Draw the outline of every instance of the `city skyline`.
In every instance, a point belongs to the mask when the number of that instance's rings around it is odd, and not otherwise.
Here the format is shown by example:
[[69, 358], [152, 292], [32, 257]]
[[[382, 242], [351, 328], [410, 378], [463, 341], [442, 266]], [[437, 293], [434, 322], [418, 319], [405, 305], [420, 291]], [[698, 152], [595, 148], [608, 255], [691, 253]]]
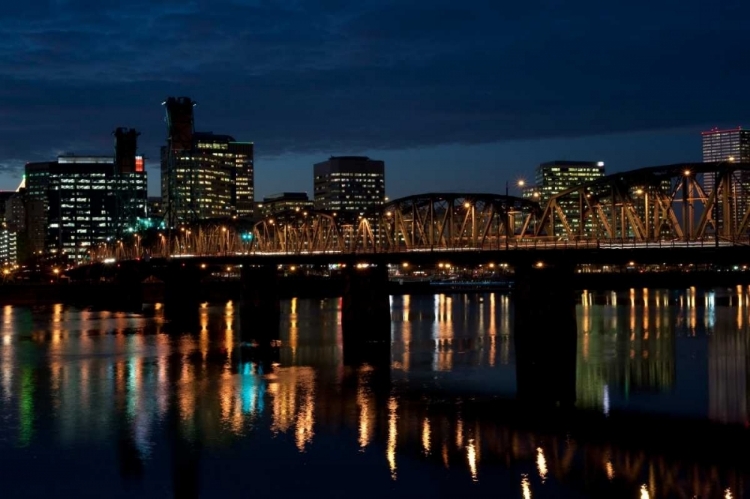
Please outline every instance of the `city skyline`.
[[[513, 141], [482, 145], [460, 146], [451, 144], [427, 148], [388, 150], [365, 149], [361, 156], [375, 155], [387, 164], [386, 194], [393, 199], [417, 193], [408, 185], [418, 183], [424, 186], [423, 191], [503, 192], [505, 180], [533, 183], [536, 169], [540, 164], [551, 161], [603, 161], [607, 167], [607, 173], [617, 173], [645, 167], [684, 162], [699, 162], [702, 151], [700, 135], [710, 128], [694, 127], [683, 129], [613, 134], [587, 137]], [[270, 195], [286, 191], [305, 192], [312, 198], [314, 194], [313, 165], [339, 154], [311, 153], [307, 154], [282, 155], [273, 158], [258, 156], [261, 160], [256, 162], [256, 203]], [[143, 156], [148, 175], [148, 196], [161, 196], [161, 175], [158, 148], [155, 156], [143, 155], [141, 147], [138, 154]], [[0, 191], [15, 191], [24, 174], [22, 167], [16, 175], [10, 176], [0, 168]], [[112, 147], [110, 142], [101, 148], [62, 152], [45, 160], [50, 161], [71, 154], [81, 156], [106, 155]], [[519, 167], [511, 169], [499, 167], [492, 158], [482, 157], [489, 151], [512, 156]], [[403, 170], [405, 165], [411, 164], [420, 156], [424, 162], [439, 166], [426, 179], [417, 168]], [[474, 168], [487, 173], [493, 169], [500, 174], [474, 177], [467, 176], [462, 161], [468, 158], [474, 161]], [[287, 175], [270, 179], [267, 171], [287, 166]], [[661, 147], [645, 153], [641, 146], [658, 141]], [[611, 160], [605, 158], [606, 150], [615, 146], [618, 156]], [[549, 144], [553, 149], [549, 152], [539, 144]], [[520, 189], [514, 189], [511, 195], [521, 196]]]
[[[148, 158], [151, 194], [158, 192], [158, 149], [167, 135], [159, 104], [165, 95], [191, 95], [199, 104], [196, 112], [206, 131], [222, 131], [254, 141], [257, 148], [257, 199], [278, 191], [312, 191], [311, 165], [333, 155], [362, 155], [384, 160], [389, 168], [388, 195], [393, 198], [412, 192], [404, 186], [416, 178], [429, 190], [502, 190], [506, 178], [531, 177], [538, 163], [556, 160], [603, 160], [612, 172], [659, 164], [700, 160], [699, 131], [747, 124], [750, 106], [739, 83], [747, 80], [748, 69], [734, 61], [742, 59], [744, 33], [736, 21], [750, 13], [746, 3], [724, 2], [705, 10], [697, 0], [671, 5], [648, 5], [647, 16], [633, 3], [605, 6], [591, 2], [560, 6], [545, 3], [503, 6], [487, 1], [461, 7], [446, 1], [405, 5], [392, 2], [281, 2], [204, 4], [136, 1], [122, 5], [102, 5], [92, 10], [84, 3], [49, 4], [32, 1], [5, 11], [0, 20], [9, 41], [0, 50], [0, 100], [3, 104], [4, 141], [0, 144], [0, 188], [15, 189], [24, 162], [48, 161], [63, 153], [100, 154], [111, 149], [102, 132], [124, 125], [142, 130], [140, 153]], [[721, 40], [721, 47], [740, 47], [720, 52], [708, 40]]]

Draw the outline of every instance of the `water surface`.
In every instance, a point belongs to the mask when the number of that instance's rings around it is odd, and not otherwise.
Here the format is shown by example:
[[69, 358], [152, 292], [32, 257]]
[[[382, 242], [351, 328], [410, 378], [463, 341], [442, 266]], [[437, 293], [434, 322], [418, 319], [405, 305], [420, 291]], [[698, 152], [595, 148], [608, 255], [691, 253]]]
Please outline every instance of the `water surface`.
[[[514, 399], [516, 383], [511, 296], [490, 293], [481, 295], [449, 295], [392, 297], [391, 369], [345, 365], [339, 300], [292, 300], [284, 302], [278, 352], [261, 356], [240, 341], [243, 329], [252, 327], [231, 302], [188, 311], [178, 327], [166, 320], [160, 305], [135, 313], [75, 309], [59, 305], [37, 308], [5, 307], [0, 310], [0, 476], [4, 497], [285, 497], [481, 496], [503, 497], [744, 497], [748, 475], [727, 456], [706, 454], [699, 460], [672, 455], [663, 445], [645, 449], [616, 442], [572, 439], [569, 435], [521, 424], [485, 407], [484, 401]], [[576, 379], [577, 406], [603, 415], [623, 411], [694, 419], [740, 428], [748, 423], [748, 289], [722, 290], [635, 290], [623, 293], [585, 294], [577, 308], [578, 332]]]

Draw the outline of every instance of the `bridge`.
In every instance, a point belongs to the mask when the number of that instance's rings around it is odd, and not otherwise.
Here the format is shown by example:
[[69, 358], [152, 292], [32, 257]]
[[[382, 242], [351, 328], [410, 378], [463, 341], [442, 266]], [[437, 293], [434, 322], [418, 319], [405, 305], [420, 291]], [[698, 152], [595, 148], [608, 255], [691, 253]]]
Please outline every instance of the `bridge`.
[[533, 193], [527, 198], [487, 193], [426, 193], [396, 199], [368, 212], [350, 214], [315, 210], [297, 210], [280, 213], [261, 220], [245, 231], [220, 223], [192, 227], [184, 226], [160, 233], [149, 245], [136, 234], [131, 239], [112, 242], [92, 249], [91, 260], [126, 259], [148, 255], [154, 257], [187, 256], [365, 254], [476, 250], [485, 251], [598, 248], [687, 247], [750, 245], [750, 188], [743, 179], [750, 175], [750, 163], [727, 162], [685, 163], [645, 168], [609, 175], [553, 195], [541, 206], [537, 201], [541, 193]]
[[[580, 264], [701, 264], [748, 265], [750, 258], [748, 228], [750, 221], [750, 193], [745, 193], [744, 175], [750, 171], [750, 163], [686, 163], [642, 169], [610, 175], [551, 196], [543, 207], [532, 199], [494, 194], [428, 193], [394, 200], [373, 211], [349, 216], [330, 212], [295, 210], [261, 220], [248, 232], [224, 225], [180, 227], [148, 244], [137, 235], [131, 241], [98, 248], [92, 254], [93, 261], [118, 262], [118, 279], [126, 285], [122, 294], [137, 297], [143, 280], [153, 275], [165, 283], [165, 306], [178, 312], [197, 301], [197, 291], [208, 274], [226, 268], [240, 274], [242, 293], [241, 308], [253, 316], [259, 330], [273, 330], [279, 319], [279, 266], [336, 266], [344, 277], [343, 308], [344, 341], [350, 345], [386, 344], [390, 321], [388, 301], [389, 267], [418, 265], [503, 265], [513, 269], [515, 284], [515, 321], [525, 331], [522, 342], [534, 342], [571, 319], [574, 303], [571, 277]], [[551, 347], [549, 355], [528, 364], [529, 391], [550, 390], [551, 399], [565, 399], [571, 383], [556, 379], [551, 382], [535, 378], [535, 364], [552, 361], [556, 349]], [[559, 348], [570, 349], [570, 342], [560, 335], [554, 335]]]

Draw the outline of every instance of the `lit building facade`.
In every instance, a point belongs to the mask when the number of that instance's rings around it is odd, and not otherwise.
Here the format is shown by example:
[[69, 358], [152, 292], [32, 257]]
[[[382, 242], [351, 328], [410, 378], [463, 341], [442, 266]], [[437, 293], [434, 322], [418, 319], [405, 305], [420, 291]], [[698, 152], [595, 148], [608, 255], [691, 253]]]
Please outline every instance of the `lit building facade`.
[[147, 201], [148, 203], [148, 216], [151, 218], [162, 218], [164, 213], [163, 210], [162, 198], [157, 196], [155, 197], [148, 197]]
[[362, 215], [370, 209], [382, 206], [385, 201], [385, 170], [383, 161], [375, 160], [360, 156], [343, 156], [341, 157], [332, 157], [327, 161], [314, 164], [314, 205], [316, 209], [334, 211], [342, 214], [355, 216]]
[[714, 129], [708, 131], [702, 132], [703, 162], [715, 162], [733, 160], [739, 162], [750, 162], [750, 130], [743, 130], [740, 126], [739, 128], [726, 130]]
[[5, 203], [5, 221], [9, 230], [17, 232], [26, 232], [26, 224], [25, 189], [13, 194]]
[[265, 197], [259, 207], [263, 216], [267, 216], [286, 211], [303, 211], [313, 209], [313, 201], [309, 200], [307, 193], [303, 192], [284, 192]]
[[196, 104], [188, 97], [172, 98], [165, 100], [169, 136], [166, 144], [161, 151], [162, 196], [165, 217], [170, 226], [186, 222], [219, 218], [252, 216], [254, 209], [254, 147], [252, 142], [238, 142], [232, 136], [194, 131], [193, 109]]
[[29, 247], [29, 252], [33, 255], [43, 254], [46, 248], [46, 240], [49, 204], [48, 192], [50, 168], [58, 162], [35, 162], [37, 163], [26, 163], [25, 170], [26, 204], [25, 202], [27, 221], [26, 228]]
[[51, 164], [48, 169], [46, 251], [61, 258], [80, 262], [88, 257], [90, 248], [96, 244], [112, 240], [134, 230], [140, 218], [146, 218], [147, 178], [142, 156], [135, 158], [137, 166], [132, 171], [118, 172], [111, 156], [61, 156], [56, 163]]
[[[523, 197], [530, 198], [544, 206], [552, 196], [581, 184], [597, 180], [605, 175], [605, 164], [600, 161], [553, 161], [540, 164], [537, 168], [535, 174], [535, 185], [525, 187], [522, 193]], [[567, 198], [560, 199], [559, 204], [569, 223], [574, 226], [578, 225], [579, 210], [578, 195], [574, 194]], [[554, 234], [558, 236], [565, 235], [565, 231], [562, 222], [555, 221]], [[589, 221], [586, 226], [587, 231], [593, 230]]]
[[18, 264], [18, 239], [19, 233], [2, 227], [0, 230], [0, 264], [5, 265], [14, 265]]
[[[750, 163], [750, 131], [739, 127], [735, 129], [726, 129], [722, 130], [717, 128], [702, 133], [702, 140], [703, 162], [723, 162], [728, 161]], [[730, 198], [734, 200], [731, 212], [734, 219], [734, 227], [738, 226], [744, 214], [750, 206], [750, 172], [740, 171], [734, 173], [730, 186]], [[703, 188], [708, 192], [713, 192], [715, 180], [713, 175], [708, 174], [703, 177]], [[719, 207], [718, 214], [724, 211]], [[721, 206], [721, 199], [717, 204]]]
[[0, 190], [0, 209], [7, 222], [6, 210], [8, 205], [8, 201], [18, 192], [16, 191], [4, 191]]

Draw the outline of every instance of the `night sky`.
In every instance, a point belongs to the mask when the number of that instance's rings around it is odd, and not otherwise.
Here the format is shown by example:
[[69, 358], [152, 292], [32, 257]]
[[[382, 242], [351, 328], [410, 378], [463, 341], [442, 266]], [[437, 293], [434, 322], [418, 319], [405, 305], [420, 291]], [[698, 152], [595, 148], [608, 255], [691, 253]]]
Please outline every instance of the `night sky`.
[[167, 136], [161, 103], [168, 96], [189, 96], [198, 102], [195, 129], [227, 134], [256, 144], [256, 198], [284, 190], [312, 191], [312, 164], [333, 155], [362, 154], [386, 161], [387, 194], [391, 197], [436, 190], [503, 192], [506, 179], [531, 179], [537, 163], [557, 159], [603, 160], [609, 172], [665, 163], [700, 160], [700, 131], [715, 126], [750, 125], [750, 0], [619, 1], [384, 0], [174, 1], [164, 0], [29, 0], [4, 2], [0, 14], [0, 189], [16, 188], [26, 161], [52, 160], [62, 152], [111, 154], [113, 129], [121, 125], [141, 130], [139, 151], [149, 159], [150, 193], [158, 194], [158, 149]]

